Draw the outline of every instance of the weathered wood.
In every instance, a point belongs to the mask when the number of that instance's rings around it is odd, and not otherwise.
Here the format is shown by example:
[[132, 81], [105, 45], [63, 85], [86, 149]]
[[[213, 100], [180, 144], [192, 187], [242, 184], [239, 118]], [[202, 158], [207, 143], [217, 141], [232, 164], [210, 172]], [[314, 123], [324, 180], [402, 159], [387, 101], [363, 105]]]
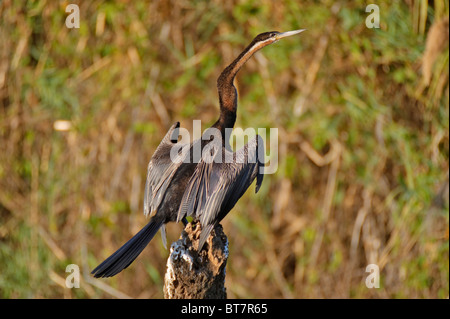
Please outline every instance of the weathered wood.
[[183, 231], [179, 240], [171, 245], [164, 282], [164, 297], [167, 299], [224, 299], [227, 297], [225, 285], [226, 266], [228, 255], [228, 240], [220, 224], [213, 229], [202, 250], [198, 253], [197, 249], [202, 226], [198, 223], [189, 223]]

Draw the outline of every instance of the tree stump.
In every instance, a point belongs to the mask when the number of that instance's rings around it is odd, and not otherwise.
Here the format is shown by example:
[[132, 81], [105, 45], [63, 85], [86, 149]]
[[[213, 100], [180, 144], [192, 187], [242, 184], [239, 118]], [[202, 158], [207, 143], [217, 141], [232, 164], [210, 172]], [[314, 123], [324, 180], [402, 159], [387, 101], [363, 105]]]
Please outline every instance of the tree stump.
[[212, 231], [201, 251], [197, 251], [198, 243], [201, 231], [201, 224], [197, 222], [195, 223], [189, 223], [182, 232], [180, 239], [171, 245], [164, 282], [164, 299], [225, 299], [227, 295], [225, 286], [226, 266], [228, 255], [228, 240], [221, 225], [217, 225]]

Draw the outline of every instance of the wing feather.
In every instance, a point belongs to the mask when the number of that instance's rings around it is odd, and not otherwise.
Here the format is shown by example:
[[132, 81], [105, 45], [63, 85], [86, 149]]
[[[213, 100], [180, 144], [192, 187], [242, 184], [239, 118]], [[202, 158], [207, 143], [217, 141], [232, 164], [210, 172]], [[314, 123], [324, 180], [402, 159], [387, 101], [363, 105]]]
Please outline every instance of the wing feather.
[[178, 221], [187, 216], [192, 216], [200, 220], [203, 230], [200, 238], [199, 249], [201, 249], [209, 234], [214, 225], [222, 220], [226, 215], [230, 211], [256, 178], [257, 179], [256, 192], [258, 191], [263, 179], [262, 167], [263, 167], [264, 148], [262, 138], [257, 135], [244, 146], [235, 153], [229, 151], [223, 148], [221, 140], [214, 139], [208, 145], [212, 152], [203, 152], [201, 160], [197, 166], [189, 182], [181, 202], [177, 218]]
[[[144, 196], [144, 215], [148, 216], [153, 212], [157, 210], [161, 202], [170, 183], [178, 168], [182, 163], [182, 159], [185, 148], [190, 147], [189, 143], [181, 145], [177, 143], [180, 122], [176, 122], [169, 130], [154, 153], [148, 165]], [[181, 148], [182, 151], [176, 156], [175, 160], [172, 160], [170, 155], [172, 148], [176, 145]]]

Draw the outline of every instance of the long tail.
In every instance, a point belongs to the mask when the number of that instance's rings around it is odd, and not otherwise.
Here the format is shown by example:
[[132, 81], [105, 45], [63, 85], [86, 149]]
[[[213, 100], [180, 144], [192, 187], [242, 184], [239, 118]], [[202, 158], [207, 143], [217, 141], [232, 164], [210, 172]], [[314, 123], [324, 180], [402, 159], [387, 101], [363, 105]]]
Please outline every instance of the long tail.
[[94, 269], [91, 273], [95, 278], [106, 277], [111, 277], [117, 274], [121, 271], [129, 266], [138, 256], [148, 244], [163, 224], [163, 222], [158, 220], [154, 216], [144, 228], [142, 229], [127, 242], [114, 253]]

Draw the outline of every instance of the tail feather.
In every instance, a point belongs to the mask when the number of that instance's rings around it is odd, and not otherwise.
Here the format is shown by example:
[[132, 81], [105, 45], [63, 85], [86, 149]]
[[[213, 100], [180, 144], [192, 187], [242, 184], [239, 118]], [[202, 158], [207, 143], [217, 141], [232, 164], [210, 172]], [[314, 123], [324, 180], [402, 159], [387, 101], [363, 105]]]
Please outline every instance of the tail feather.
[[157, 220], [153, 217], [146, 226], [142, 229], [134, 236], [114, 253], [99, 265], [91, 272], [96, 278], [107, 277], [111, 277], [117, 274], [121, 271], [129, 266], [138, 256], [148, 244], [163, 224], [163, 222]]

